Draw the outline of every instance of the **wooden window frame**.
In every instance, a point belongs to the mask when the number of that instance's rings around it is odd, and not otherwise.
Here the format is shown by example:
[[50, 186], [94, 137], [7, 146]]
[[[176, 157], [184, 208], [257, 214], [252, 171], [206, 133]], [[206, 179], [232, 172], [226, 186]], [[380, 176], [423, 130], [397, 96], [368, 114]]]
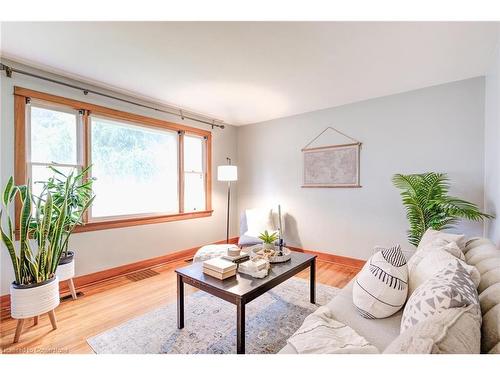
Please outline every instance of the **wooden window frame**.
[[[122, 218], [88, 221], [88, 217], [84, 218], [85, 225], [76, 227], [75, 232], [81, 232], [117, 228], [207, 217], [212, 215], [212, 135], [209, 131], [154, 118], [135, 114], [102, 106], [24, 88], [15, 86], [14, 91], [15, 148], [15, 165], [14, 178], [17, 185], [27, 184], [27, 134], [26, 107], [28, 100], [34, 99], [52, 104], [83, 111], [82, 121], [83, 129], [83, 168], [89, 165], [90, 155], [90, 115], [92, 114], [116, 120], [121, 120], [147, 126], [178, 132], [179, 136], [178, 150], [179, 154], [178, 161], [179, 191], [179, 212], [174, 214], [161, 214], [143, 215], [135, 217], [128, 216]], [[184, 167], [183, 162], [184, 134], [199, 136], [205, 138], [205, 207], [204, 211], [184, 212]], [[16, 201], [16, 227], [19, 221], [21, 206], [19, 201]]]

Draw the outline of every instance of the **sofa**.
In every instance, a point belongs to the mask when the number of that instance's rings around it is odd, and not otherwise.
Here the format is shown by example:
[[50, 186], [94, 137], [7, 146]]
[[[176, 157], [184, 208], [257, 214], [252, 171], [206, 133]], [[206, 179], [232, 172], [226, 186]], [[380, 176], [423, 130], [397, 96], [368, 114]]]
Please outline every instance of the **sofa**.
[[[487, 238], [474, 238], [467, 242], [464, 250], [465, 260], [468, 264], [477, 267], [481, 277], [478, 289], [482, 318], [481, 335], [481, 353], [500, 353], [500, 250]], [[388, 318], [380, 319], [367, 319], [360, 316], [353, 304], [352, 294], [354, 279], [338, 294], [327, 305], [335, 319], [349, 326], [362, 336], [382, 353], [400, 333], [400, 327], [403, 309]], [[295, 348], [288, 344], [278, 353], [283, 354], [296, 354]], [[408, 260], [412, 253], [404, 253]]]

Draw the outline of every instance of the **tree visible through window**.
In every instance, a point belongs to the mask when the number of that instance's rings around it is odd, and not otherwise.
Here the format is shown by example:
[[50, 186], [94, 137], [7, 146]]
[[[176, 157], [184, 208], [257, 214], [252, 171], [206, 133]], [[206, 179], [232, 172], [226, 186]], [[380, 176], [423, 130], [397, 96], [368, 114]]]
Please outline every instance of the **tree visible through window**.
[[[21, 134], [25, 139], [26, 147], [16, 147], [16, 165], [25, 165], [22, 175], [17, 177], [18, 183], [29, 179], [36, 195], [41, 185], [36, 181], [45, 181], [54, 174], [48, 167], [53, 166], [65, 174], [78, 171], [92, 164], [91, 177], [95, 178], [93, 186], [96, 198], [85, 220], [97, 229], [99, 223], [112, 223], [113, 227], [124, 225], [134, 225], [149, 218], [156, 218], [160, 221], [169, 221], [186, 214], [186, 218], [197, 217], [203, 213], [211, 214], [209, 195], [207, 157], [209, 150], [210, 132], [140, 116], [66, 99], [53, 102], [26, 97], [25, 106], [16, 106], [16, 138]], [[19, 118], [24, 119], [25, 123], [18, 123]], [[134, 217], [138, 222], [130, 224]], [[107, 112], [112, 112], [112, 116], [107, 116]]]
[[91, 116], [91, 153], [92, 173], [97, 179], [94, 183], [94, 190], [96, 198], [91, 211], [92, 217], [101, 217], [153, 213], [177, 213], [179, 209], [178, 196], [178, 136], [177, 132], [141, 127]]
[[78, 151], [78, 135], [80, 119], [80, 115], [78, 111], [70, 109], [60, 109], [56, 110], [48, 106], [41, 106], [31, 105], [29, 114], [30, 124], [29, 130], [30, 138], [28, 143], [30, 151], [28, 160], [28, 175], [32, 182], [32, 188], [35, 195], [40, 194], [40, 185], [37, 181], [44, 181], [53, 176], [53, 172], [47, 167], [55, 166], [64, 173], [69, 173], [81, 168], [81, 158]]

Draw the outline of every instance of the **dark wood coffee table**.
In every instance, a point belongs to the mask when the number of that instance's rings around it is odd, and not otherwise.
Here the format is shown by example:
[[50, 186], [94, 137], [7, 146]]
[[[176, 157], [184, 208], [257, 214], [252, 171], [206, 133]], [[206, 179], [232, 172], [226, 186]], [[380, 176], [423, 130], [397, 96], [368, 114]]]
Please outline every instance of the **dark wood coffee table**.
[[236, 305], [237, 309], [237, 354], [244, 354], [245, 350], [245, 305], [266, 292], [305, 269], [310, 267], [310, 302], [315, 304], [315, 267], [316, 255], [293, 252], [290, 260], [284, 263], [272, 264], [268, 276], [262, 279], [253, 278], [247, 275], [237, 273], [237, 275], [224, 280], [219, 280], [203, 273], [203, 262], [192, 263], [194, 264], [176, 270], [177, 276], [177, 320], [179, 329], [184, 328], [184, 283], [188, 284]]

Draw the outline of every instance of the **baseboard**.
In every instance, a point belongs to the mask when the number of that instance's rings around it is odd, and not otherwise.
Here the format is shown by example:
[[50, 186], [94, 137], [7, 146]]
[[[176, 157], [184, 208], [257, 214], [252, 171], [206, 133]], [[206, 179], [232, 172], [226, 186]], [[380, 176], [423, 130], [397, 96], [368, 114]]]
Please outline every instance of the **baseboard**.
[[[153, 258], [151, 258], [128, 264], [85, 275], [78, 276], [73, 279], [76, 289], [93, 284], [125, 275], [134, 272], [180, 260], [187, 260], [193, 257], [196, 252], [201, 246], [191, 248], [177, 251]], [[0, 296], [0, 310], [10, 309], [10, 294]], [[60, 282], [60, 293], [65, 294], [69, 292], [69, 290], [66, 282]], [[229, 243], [236, 244], [238, 243], [238, 237], [230, 238]], [[222, 244], [227, 242], [223, 240], [213, 243], [216, 244]]]
[[[200, 246], [169, 253], [165, 255], [136, 262], [93, 273], [73, 278], [76, 289], [86, 286], [125, 275], [130, 273], [180, 260], [186, 260], [192, 258]], [[295, 251], [317, 255], [319, 260], [353, 268], [360, 269], [367, 261], [313, 250], [290, 246], [286, 246]], [[10, 294], [0, 296], [0, 310], [10, 309]], [[66, 282], [60, 282], [60, 294], [67, 294], [69, 290]], [[229, 243], [238, 244], [238, 237], [230, 238]], [[221, 244], [227, 242], [224, 240], [216, 242], [214, 244]]]
[[347, 257], [313, 250], [304, 249], [296, 247], [290, 246], [286, 246], [295, 251], [317, 255], [318, 259], [323, 261], [337, 264], [348, 267], [359, 269], [363, 267], [367, 260], [362, 260], [360, 259]]

